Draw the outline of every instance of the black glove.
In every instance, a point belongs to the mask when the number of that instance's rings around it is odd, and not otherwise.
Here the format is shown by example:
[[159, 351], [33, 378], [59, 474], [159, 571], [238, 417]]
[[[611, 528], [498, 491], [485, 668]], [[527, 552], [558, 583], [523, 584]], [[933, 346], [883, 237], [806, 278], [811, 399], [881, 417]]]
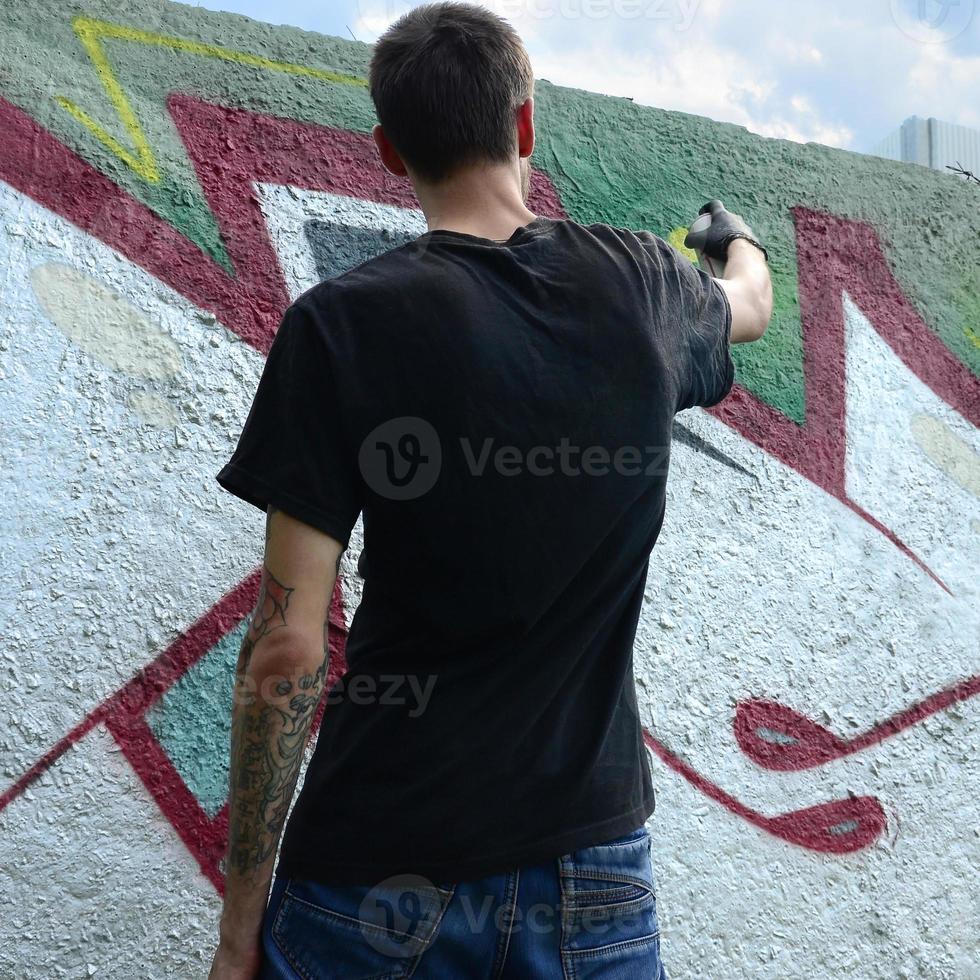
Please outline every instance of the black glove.
[[694, 249], [711, 258], [727, 261], [729, 244], [733, 239], [740, 238], [745, 239], [761, 250], [768, 262], [768, 253], [755, 236], [751, 229], [740, 216], [727, 211], [720, 200], [715, 199], [705, 204], [699, 211], [699, 215], [711, 214], [711, 224], [700, 232], [688, 233], [684, 243], [687, 248]]

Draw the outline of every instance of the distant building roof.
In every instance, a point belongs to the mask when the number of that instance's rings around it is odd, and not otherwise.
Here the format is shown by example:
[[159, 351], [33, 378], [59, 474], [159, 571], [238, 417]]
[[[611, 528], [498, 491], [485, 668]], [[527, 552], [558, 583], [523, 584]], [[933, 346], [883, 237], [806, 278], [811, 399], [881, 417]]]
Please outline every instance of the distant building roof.
[[946, 170], [947, 166], [959, 165], [980, 176], [980, 130], [973, 129], [932, 118], [924, 119], [913, 115], [904, 121], [901, 126], [874, 146], [870, 153], [885, 158], [918, 164], [938, 170]]

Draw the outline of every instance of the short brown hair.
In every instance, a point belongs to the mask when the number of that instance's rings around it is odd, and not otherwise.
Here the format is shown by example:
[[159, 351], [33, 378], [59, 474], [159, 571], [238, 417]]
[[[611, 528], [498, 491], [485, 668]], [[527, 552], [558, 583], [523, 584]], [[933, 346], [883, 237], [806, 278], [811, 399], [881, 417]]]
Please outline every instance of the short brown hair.
[[516, 150], [515, 110], [533, 94], [533, 74], [526, 50], [516, 31], [507, 21], [479, 5], [451, 0], [415, 7], [396, 20], [376, 42], [369, 69], [369, 91], [384, 132], [406, 164], [423, 179], [435, 183], [452, 175], [459, 167], [480, 162], [505, 162]]

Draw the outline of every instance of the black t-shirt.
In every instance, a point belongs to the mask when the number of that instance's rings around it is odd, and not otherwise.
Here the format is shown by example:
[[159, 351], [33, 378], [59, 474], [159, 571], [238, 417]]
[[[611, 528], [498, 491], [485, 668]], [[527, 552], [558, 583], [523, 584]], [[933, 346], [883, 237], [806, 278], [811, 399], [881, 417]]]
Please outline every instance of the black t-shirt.
[[434, 230], [308, 290], [286, 310], [236, 451], [217, 477], [223, 487], [261, 508], [273, 504], [345, 543], [363, 512], [362, 595], [347, 640], [348, 671], [329, 694], [317, 745], [283, 840], [279, 870], [300, 878], [370, 883], [404, 871], [444, 883], [478, 877], [562, 854], [628, 832], [652, 814], [655, 797], [635, 697], [632, 651], [650, 555], [664, 518], [666, 473], [673, 416], [681, 409], [718, 403], [733, 386], [729, 303], [719, 284], [649, 232], [540, 216], [502, 242], [446, 230]]

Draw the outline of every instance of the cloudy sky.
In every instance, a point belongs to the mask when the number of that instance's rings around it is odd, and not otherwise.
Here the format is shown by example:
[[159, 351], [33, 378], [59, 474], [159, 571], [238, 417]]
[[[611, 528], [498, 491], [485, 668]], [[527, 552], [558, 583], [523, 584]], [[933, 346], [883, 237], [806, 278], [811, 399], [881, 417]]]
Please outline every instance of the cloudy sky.
[[[980, 0], [529, 0], [488, 0], [483, 4], [509, 19], [525, 39], [537, 76], [559, 84], [634, 98], [637, 102], [694, 113], [738, 124], [764, 135], [867, 151], [911, 114], [980, 127]], [[371, 42], [415, 0], [192, 0], [201, 6], [237, 12], [257, 19]]]

